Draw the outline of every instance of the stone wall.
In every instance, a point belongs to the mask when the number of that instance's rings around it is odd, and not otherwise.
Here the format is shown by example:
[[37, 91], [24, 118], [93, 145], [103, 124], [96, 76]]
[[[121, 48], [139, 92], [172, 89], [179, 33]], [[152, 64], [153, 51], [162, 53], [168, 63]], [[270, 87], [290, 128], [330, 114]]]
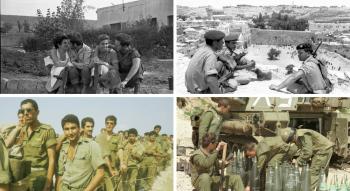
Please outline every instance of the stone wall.
[[299, 31], [279, 30], [265, 30], [257, 29], [253, 28], [252, 30], [251, 28], [251, 40], [252, 44], [266, 45], [270, 44], [275, 45], [297, 45], [305, 42], [312, 37], [315, 38], [315, 34], [313, 32], [303, 31]]
[[348, 45], [334, 45], [322, 44], [321, 47], [322, 48], [329, 51], [334, 52], [346, 57], [346, 58], [350, 59], [350, 46]]

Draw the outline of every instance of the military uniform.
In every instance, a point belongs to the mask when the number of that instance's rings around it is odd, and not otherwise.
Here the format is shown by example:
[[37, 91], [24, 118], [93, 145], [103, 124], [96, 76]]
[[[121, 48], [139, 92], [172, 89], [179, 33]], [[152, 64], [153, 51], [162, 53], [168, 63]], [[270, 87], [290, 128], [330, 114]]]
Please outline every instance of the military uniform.
[[217, 141], [221, 140], [220, 139], [220, 132], [222, 127], [222, 123], [223, 115], [213, 107], [202, 114], [201, 121], [199, 128], [199, 143], [201, 147], [202, 139], [203, 135], [208, 132], [212, 132], [216, 134]]
[[[152, 188], [154, 181], [155, 173], [157, 166], [158, 162], [157, 157], [152, 154], [148, 154], [144, 153], [143, 159], [140, 166], [137, 179], [145, 178], [147, 178], [137, 182], [137, 184], [142, 186], [145, 190]], [[162, 149], [159, 143], [155, 141], [150, 145], [150, 141], [146, 141], [142, 143], [143, 147], [144, 145], [145, 151], [150, 150], [154, 153], [162, 153]], [[149, 172], [146, 176], [145, 172], [147, 171]]]
[[332, 149], [333, 143], [325, 137], [319, 133], [315, 131], [307, 129], [296, 129], [296, 145], [302, 150], [303, 154], [297, 158], [297, 164], [301, 164], [308, 161], [314, 153], [314, 157], [312, 157], [311, 162], [310, 170], [312, 190], [316, 187], [321, 167], [325, 167], [326, 175], [328, 175], [329, 166], [329, 162], [331, 158], [333, 151]]
[[280, 136], [275, 136], [277, 137], [269, 137], [265, 138], [258, 143], [255, 147], [255, 152], [258, 160], [257, 165], [258, 163], [259, 172], [261, 172], [267, 162], [271, 165], [275, 165], [276, 160], [279, 164], [280, 163], [286, 160], [291, 160], [293, 156], [294, 156], [298, 149], [296, 145], [294, 144], [288, 144], [284, 142]]
[[10, 184], [11, 182], [11, 175], [9, 167], [9, 158], [7, 149], [6, 149], [4, 141], [2, 137], [0, 137], [0, 184]]
[[77, 191], [82, 191], [88, 186], [95, 174], [95, 171], [102, 165], [106, 163], [103, 159], [99, 150], [100, 148], [96, 142], [90, 139], [87, 139], [80, 137], [75, 149], [73, 159], [74, 160], [70, 161], [67, 156], [69, 147], [63, 148], [60, 153], [60, 158], [58, 162], [59, 164], [59, 169], [58, 174], [63, 176], [61, 177], [62, 182], [59, 188], [60, 191], [70, 191], [68, 190]]
[[129, 156], [127, 159], [127, 166], [128, 168], [126, 173], [123, 173], [123, 191], [135, 191], [135, 185], [138, 172], [138, 166], [137, 168], [138, 160], [134, 157], [131, 155], [136, 154], [142, 156], [145, 149], [143, 145], [140, 142], [136, 141], [132, 147], [130, 143], [129, 143], [125, 146], [124, 151], [124, 155], [125, 159], [128, 155]]
[[57, 144], [55, 137], [55, 132], [53, 128], [49, 125], [42, 123], [38, 122], [38, 123], [29, 137], [27, 132], [29, 127], [24, 129], [23, 150], [23, 155], [24, 155], [23, 159], [31, 161], [31, 171], [32, 177], [29, 183], [29, 190], [32, 191], [43, 190], [46, 181], [49, 162], [47, 151], [48, 148]]
[[[217, 159], [219, 151], [215, 150], [209, 154], [201, 147], [195, 151], [190, 158], [191, 168], [191, 183], [196, 189], [200, 191], [204, 191], [219, 190], [220, 182], [220, 178], [219, 171], [220, 167], [219, 162]], [[239, 191], [244, 191], [245, 189], [243, 185], [241, 177], [238, 175], [226, 175], [223, 179], [223, 189], [229, 189]]]
[[[123, 142], [122, 138], [119, 134], [113, 133], [112, 134], [109, 140], [107, 142], [107, 134], [104, 132], [97, 136], [95, 140], [99, 143], [101, 149], [102, 155], [102, 157], [109, 156], [109, 157], [113, 171], [117, 171], [119, 167], [119, 162], [118, 154], [117, 154], [119, 149], [123, 149]], [[101, 190], [107, 190], [107, 191], [111, 190], [115, 187], [115, 183], [118, 179], [118, 177], [110, 178], [112, 175], [109, 170], [107, 166], [105, 165], [104, 167], [105, 171], [105, 175], [104, 179], [101, 183], [103, 189]]]
[[164, 141], [162, 141], [163, 145], [162, 146], [162, 156], [160, 162], [160, 166], [161, 170], [165, 170], [167, 164], [168, 158], [168, 150], [165, 150], [165, 149], [167, 146], [169, 150], [170, 149], [170, 145], [168, 140]]

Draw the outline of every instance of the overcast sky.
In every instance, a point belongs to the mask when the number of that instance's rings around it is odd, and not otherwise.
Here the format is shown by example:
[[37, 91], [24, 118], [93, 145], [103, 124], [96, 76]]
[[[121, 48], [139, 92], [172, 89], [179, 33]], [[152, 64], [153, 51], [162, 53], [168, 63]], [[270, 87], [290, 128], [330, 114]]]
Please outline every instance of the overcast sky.
[[334, 5], [339, 6], [344, 5], [348, 7], [350, 7], [350, 1], [348, 0], [334, 0], [328, 1], [312, 0], [282, 0], [284, 1], [278, 0], [240, 0], [236, 1], [228, 0], [177, 0], [177, 5], [181, 5], [194, 7], [211, 5], [214, 6], [228, 6], [230, 5], [235, 6], [238, 4], [245, 4], [258, 6], [263, 5], [261, 6], [270, 5], [276, 5], [287, 4], [291, 5], [294, 1], [294, 5], [318, 6], [329, 6]]
[[63, 134], [61, 123], [61, 119], [68, 114], [75, 114], [80, 121], [86, 117], [92, 117], [95, 122], [95, 127], [93, 133], [93, 137], [99, 134], [101, 128], [105, 128], [105, 117], [109, 115], [113, 115], [117, 117], [117, 124], [113, 132], [117, 132], [120, 130], [127, 130], [131, 128], [136, 128], [140, 134], [147, 132], [152, 131], [155, 125], [161, 125], [162, 127], [160, 133], [173, 134], [173, 98], [169, 97], [165, 98], [161, 97], [151, 98], [153, 97], [143, 98], [137, 97], [133, 98], [127, 97], [102, 97], [72, 97], [68, 98], [56, 97], [16, 97], [12, 98], [6, 97], [0, 97], [0, 124], [8, 122], [18, 122], [17, 114], [21, 101], [28, 98], [34, 99], [38, 104], [40, 112], [38, 118], [40, 122], [49, 124], [54, 128], [56, 133]]
[[[56, 13], [56, 7], [61, 5], [62, 0], [1, 0], [1, 14], [4, 15], [16, 15], [33, 16], [37, 16], [37, 9], [40, 9], [43, 14], [46, 15], [47, 9], [50, 8], [51, 12], [55, 11]], [[85, 13], [85, 18], [89, 20], [97, 20], [97, 18], [96, 9], [109, 6], [112, 6], [112, 2], [114, 5], [121, 4], [122, 4], [123, 0], [85, 0], [85, 4], [83, 5], [91, 5], [95, 7], [96, 8], [95, 10], [90, 10], [89, 12]], [[137, 0], [124, 0], [124, 3], [131, 2]]]

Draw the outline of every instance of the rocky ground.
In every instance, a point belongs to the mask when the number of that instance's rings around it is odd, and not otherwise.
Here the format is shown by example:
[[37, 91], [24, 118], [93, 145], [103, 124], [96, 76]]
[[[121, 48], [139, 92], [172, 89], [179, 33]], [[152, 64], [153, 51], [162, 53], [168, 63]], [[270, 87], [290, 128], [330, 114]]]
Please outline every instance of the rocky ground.
[[[193, 147], [192, 140], [192, 129], [191, 122], [188, 116], [183, 112], [188, 110], [190, 107], [194, 107], [200, 105], [201, 101], [197, 98], [191, 97], [193, 98], [186, 98], [189, 104], [181, 109], [177, 108], [177, 129], [176, 127], [177, 133], [177, 145], [182, 146]], [[192, 190], [195, 188], [191, 184], [191, 177], [184, 172], [180, 171], [177, 171], [176, 174], [177, 179], [176, 183], [176, 187], [178, 191], [185, 191]], [[336, 172], [338, 179], [339, 185], [344, 173], [348, 173], [348, 178], [350, 174], [350, 164], [342, 163], [344, 164], [331, 163], [329, 173], [329, 177], [333, 177]], [[189, 156], [177, 156], [177, 163], [180, 159], [184, 160], [189, 161]], [[191, 155], [192, 149], [186, 149], [186, 155]], [[330, 186], [331, 178], [327, 178], [328, 185]], [[210, 98], [203, 98], [206, 102], [210, 102]]]
[[171, 166], [170, 164], [165, 170], [160, 172], [160, 176], [156, 177], [154, 184], [151, 190], [154, 191], [158, 191], [173, 190], [173, 183], [174, 185], [173, 176], [173, 160], [170, 161]]
[[[247, 49], [248, 53], [246, 56], [249, 60], [256, 60], [256, 67], [263, 70], [272, 72], [272, 79], [267, 81], [258, 81], [255, 73], [246, 71], [245, 74], [250, 76], [252, 80], [249, 84], [245, 85], [239, 86], [237, 90], [227, 94], [240, 94], [257, 92], [265, 94], [277, 95], [288, 94], [292, 94], [284, 89], [280, 91], [274, 91], [269, 89], [270, 84], [280, 85], [287, 77], [285, 67], [290, 64], [295, 65], [294, 70], [297, 70], [302, 64], [298, 59], [297, 54], [292, 59], [290, 54], [293, 50], [286, 48], [279, 48], [275, 46], [261, 45], [253, 45]], [[332, 70], [330, 66], [328, 67], [329, 77], [331, 81], [335, 84], [335, 87], [331, 94], [340, 94], [349, 93], [350, 79], [343, 73], [348, 72], [350, 75], [350, 60], [344, 58], [338, 54], [331, 52], [320, 50], [318, 55], [333, 64], [331, 65], [337, 69]], [[181, 53], [177, 53], [177, 59], [176, 64], [177, 68], [176, 83], [176, 92], [182, 94], [189, 94], [185, 86], [185, 80], [184, 75], [188, 66], [190, 59]], [[281, 53], [277, 60], [268, 60], [267, 54], [271, 48], [275, 48], [280, 49]], [[339, 71], [339, 66], [342, 69]]]

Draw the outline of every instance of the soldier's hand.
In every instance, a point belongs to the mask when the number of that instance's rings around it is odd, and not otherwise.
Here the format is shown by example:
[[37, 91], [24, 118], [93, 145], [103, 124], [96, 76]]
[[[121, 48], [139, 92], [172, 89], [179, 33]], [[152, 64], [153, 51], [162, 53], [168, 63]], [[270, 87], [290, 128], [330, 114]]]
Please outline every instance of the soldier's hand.
[[165, 150], [168, 150], [170, 148], [166, 147]]
[[220, 150], [218, 151], [223, 150], [224, 146], [228, 143], [222, 142], [220, 142], [217, 147], [217, 150]]
[[293, 159], [292, 162], [292, 164], [295, 164], [296, 163], [296, 159]]
[[149, 150], [145, 151], [146, 154], [150, 154], [153, 153]]
[[117, 171], [111, 171], [111, 174], [114, 176], [118, 176], [119, 174], [119, 172]]
[[248, 191], [250, 191], [250, 186], [247, 186], [245, 190]]
[[268, 87], [272, 90], [279, 90], [277, 86], [273, 84], [272, 84]]
[[24, 125], [23, 125], [20, 124], [16, 126], [16, 128], [19, 132], [21, 130]]
[[227, 162], [229, 162], [228, 165], [231, 165], [233, 161], [233, 159], [231, 159]]
[[127, 171], [127, 167], [123, 162], [122, 164], [121, 162], [120, 167], [122, 171], [122, 172], [126, 172]]
[[250, 67], [255, 67], [256, 63], [253, 59], [251, 63], [250, 62]]

